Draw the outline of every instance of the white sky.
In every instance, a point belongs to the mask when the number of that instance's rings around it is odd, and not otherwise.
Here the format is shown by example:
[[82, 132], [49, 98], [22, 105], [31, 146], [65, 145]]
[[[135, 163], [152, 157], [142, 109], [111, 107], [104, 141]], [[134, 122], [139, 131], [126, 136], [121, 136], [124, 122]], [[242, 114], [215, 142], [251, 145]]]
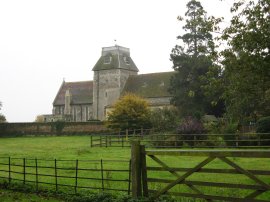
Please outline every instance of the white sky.
[[[130, 48], [131, 56], [141, 73], [172, 71], [172, 64], [169, 58], [171, 50], [177, 42], [176, 36], [182, 33], [182, 25], [177, 19], [178, 15], [185, 16], [187, 0], [63, 0], [0, 0], [0, 101], [4, 104], [1, 111], [6, 117], [8, 122], [32, 122], [38, 114], [50, 114], [52, 110], [52, 103], [63, 80], [70, 81], [92, 80], [93, 76], [92, 68], [101, 55], [101, 48], [114, 45], [116, 38], [118, 45]], [[201, 2], [208, 14], [218, 17], [225, 16], [225, 21], [229, 22], [230, 16], [229, 10], [234, 0], [202, 0]]]

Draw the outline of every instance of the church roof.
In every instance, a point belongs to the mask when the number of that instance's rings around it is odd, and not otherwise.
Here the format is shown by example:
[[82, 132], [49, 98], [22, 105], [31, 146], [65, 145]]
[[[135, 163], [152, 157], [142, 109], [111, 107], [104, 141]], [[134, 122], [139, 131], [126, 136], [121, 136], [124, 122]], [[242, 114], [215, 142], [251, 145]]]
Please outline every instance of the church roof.
[[164, 72], [160, 73], [155, 73], [136, 75], [131, 75], [128, 79], [124, 88], [121, 94], [129, 93], [133, 93], [142, 97], [148, 98], [161, 97], [167, 97], [172, 96], [168, 91], [168, 90], [170, 83], [171, 76], [175, 74], [175, 72]]
[[71, 100], [71, 104], [88, 104], [93, 103], [93, 81], [89, 81], [71, 82], [65, 82], [64, 80], [57, 94], [53, 103], [53, 105], [64, 105], [65, 103], [65, 94], [68, 89], [71, 94], [72, 99]]
[[103, 70], [118, 69], [124, 69], [137, 72], [139, 71], [137, 67], [134, 62], [130, 56], [130, 54], [129, 49], [124, 47], [119, 46], [115, 45], [117, 46], [102, 48], [102, 54], [101, 56], [95, 65], [92, 70], [95, 71]]

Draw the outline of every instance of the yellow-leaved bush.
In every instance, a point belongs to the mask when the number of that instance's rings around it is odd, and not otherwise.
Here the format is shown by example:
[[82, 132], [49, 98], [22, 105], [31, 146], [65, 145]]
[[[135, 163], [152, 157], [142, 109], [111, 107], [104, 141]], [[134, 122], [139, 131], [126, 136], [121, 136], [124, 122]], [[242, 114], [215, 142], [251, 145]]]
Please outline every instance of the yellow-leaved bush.
[[109, 113], [108, 114], [107, 126], [110, 128], [118, 129], [122, 130], [129, 129], [134, 129], [147, 128], [151, 127], [150, 118], [150, 111], [148, 102], [144, 99], [134, 94], [128, 93], [121, 97], [113, 106], [113, 110]]

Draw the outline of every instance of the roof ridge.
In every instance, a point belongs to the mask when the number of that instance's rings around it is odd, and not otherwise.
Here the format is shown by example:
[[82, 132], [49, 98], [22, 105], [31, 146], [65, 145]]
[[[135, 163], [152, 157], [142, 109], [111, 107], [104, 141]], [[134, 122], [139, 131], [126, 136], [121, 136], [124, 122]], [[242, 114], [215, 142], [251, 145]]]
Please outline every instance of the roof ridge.
[[73, 83], [80, 83], [93, 82], [93, 80], [89, 80], [85, 81], [77, 81], [65, 82], [65, 84], [70, 83], [68, 84]]
[[147, 75], [160, 74], [169, 73], [173, 73], [177, 71], [171, 71], [167, 72], [161, 72], [147, 73], [134, 75], [130, 75], [130, 76], [134, 76], [134, 77], [143, 75]]

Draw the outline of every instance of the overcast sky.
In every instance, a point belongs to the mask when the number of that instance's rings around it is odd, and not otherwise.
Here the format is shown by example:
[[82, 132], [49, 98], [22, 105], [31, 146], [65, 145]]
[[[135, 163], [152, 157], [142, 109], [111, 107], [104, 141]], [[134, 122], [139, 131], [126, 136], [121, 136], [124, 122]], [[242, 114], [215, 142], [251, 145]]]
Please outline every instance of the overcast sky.
[[[72, 0], [0, 0], [0, 101], [4, 104], [1, 111], [6, 117], [8, 122], [32, 122], [38, 114], [50, 114], [52, 110], [52, 103], [64, 77], [66, 82], [75, 81], [92, 80], [93, 76], [92, 68], [101, 55], [101, 48], [114, 45], [116, 39], [118, 45], [130, 48], [131, 56], [141, 73], [172, 71], [172, 64], [169, 58], [171, 50], [177, 42], [176, 36], [183, 33], [182, 25], [177, 19], [177, 15], [185, 16], [187, 0]], [[230, 15], [229, 10], [234, 0], [201, 0], [202, 4], [208, 14], [218, 17], [225, 16], [225, 25], [229, 23]]]

